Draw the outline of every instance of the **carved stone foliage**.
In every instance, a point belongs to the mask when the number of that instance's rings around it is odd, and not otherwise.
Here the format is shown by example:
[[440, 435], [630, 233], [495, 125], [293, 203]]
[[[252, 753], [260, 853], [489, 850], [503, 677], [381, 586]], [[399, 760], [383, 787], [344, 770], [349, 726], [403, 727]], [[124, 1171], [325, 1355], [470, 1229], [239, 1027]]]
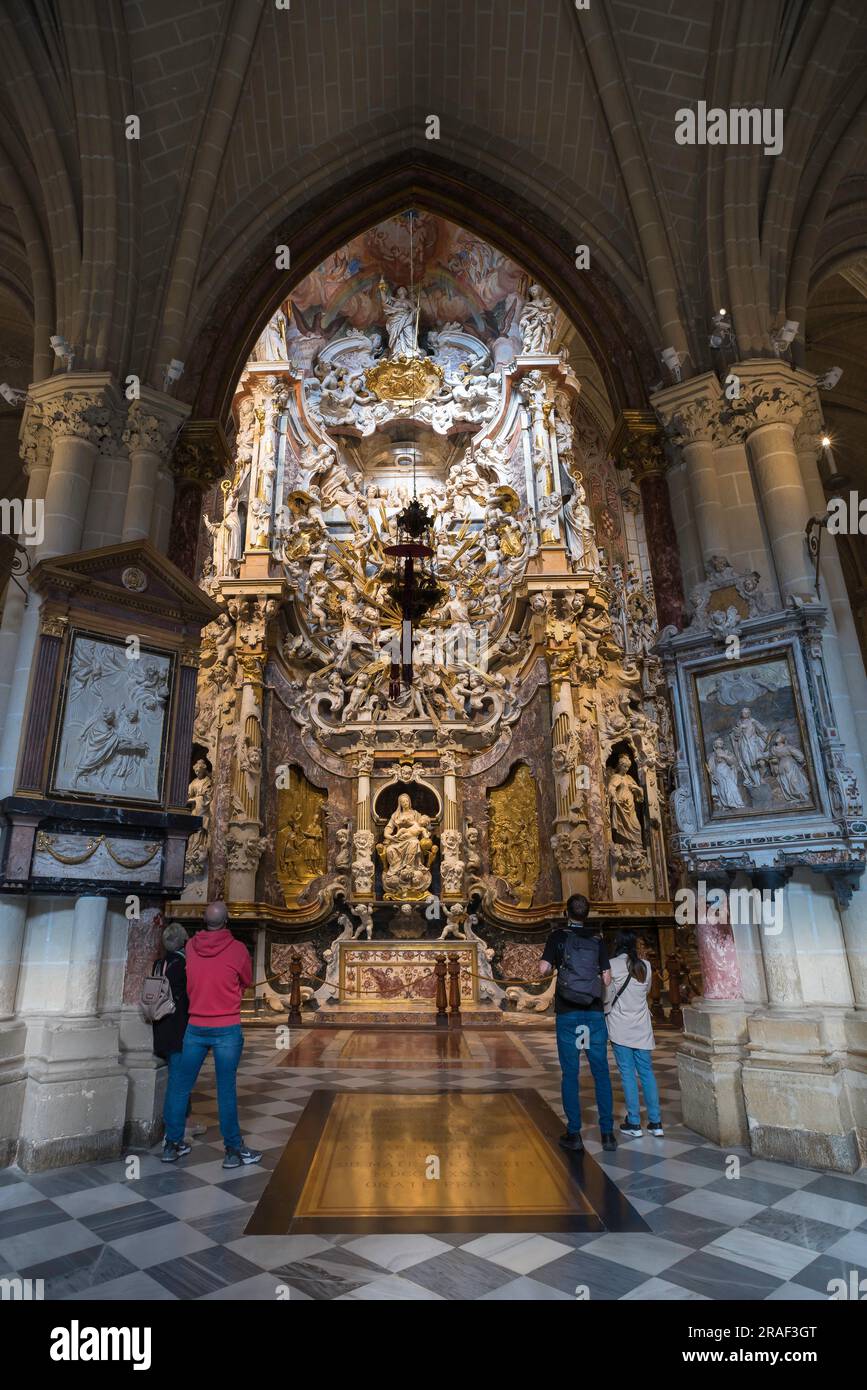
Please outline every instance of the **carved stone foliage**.
[[742, 622], [770, 610], [771, 600], [761, 586], [761, 575], [757, 572], [740, 572], [735, 570], [723, 555], [714, 555], [708, 559], [706, 567], [707, 579], [692, 590], [689, 600], [695, 612], [690, 627], [691, 631], [708, 631], [721, 639], [738, 630]]
[[520, 907], [529, 907], [532, 902], [539, 876], [539, 821], [536, 785], [529, 766], [523, 762], [514, 769], [505, 783], [489, 792], [489, 821], [491, 868], [494, 875], [505, 880]]

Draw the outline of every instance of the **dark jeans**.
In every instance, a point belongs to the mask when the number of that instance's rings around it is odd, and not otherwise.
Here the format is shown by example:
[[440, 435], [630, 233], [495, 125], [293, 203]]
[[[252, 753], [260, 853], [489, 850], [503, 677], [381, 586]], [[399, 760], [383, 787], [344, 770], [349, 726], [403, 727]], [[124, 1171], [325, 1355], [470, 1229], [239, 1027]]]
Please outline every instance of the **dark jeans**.
[[240, 1025], [218, 1028], [208, 1028], [189, 1024], [186, 1029], [182, 1051], [170, 1059], [168, 1083], [164, 1108], [165, 1139], [171, 1142], [179, 1142], [183, 1139], [187, 1109], [191, 1093], [208, 1052], [213, 1049], [216, 1077], [220, 1128], [226, 1149], [240, 1149], [243, 1142], [239, 1125], [236, 1088], [236, 1075], [243, 1048], [243, 1033]]
[[613, 1096], [608, 1066], [607, 1049], [608, 1036], [606, 1022], [602, 1012], [591, 1010], [575, 1010], [556, 1014], [556, 1032], [559, 1060], [562, 1073], [562, 1101], [569, 1134], [579, 1133], [582, 1126], [579, 1092], [579, 1070], [581, 1053], [586, 1050], [593, 1078], [601, 1132], [613, 1133]]

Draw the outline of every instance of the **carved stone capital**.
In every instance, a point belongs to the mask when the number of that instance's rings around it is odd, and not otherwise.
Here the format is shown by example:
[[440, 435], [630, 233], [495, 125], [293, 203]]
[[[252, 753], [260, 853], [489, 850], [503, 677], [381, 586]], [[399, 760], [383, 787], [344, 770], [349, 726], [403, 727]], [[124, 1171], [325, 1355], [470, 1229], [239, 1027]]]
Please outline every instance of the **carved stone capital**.
[[673, 443], [681, 446], [703, 441], [712, 442], [719, 411], [718, 401], [708, 396], [702, 396], [679, 407], [667, 416], [664, 412], [660, 412], [667, 432]]
[[118, 428], [119, 419], [113, 403], [101, 388], [91, 392], [79, 389], [70, 389], [61, 392], [42, 404], [42, 423], [49, 431], [54, 444], [63, 439], [73, 438], [85, 441], [95, 446], [102, 452], [109, 452], [118, 447]]
[[153, 411], [148, 403], [142, 400], [132, 401], [129, 408], [125, 427], [122, 434], [122, 440], [131, 452], [142, 450], [155, 454], [163, 461], [169, 457], [181, 421], [177, 418], [167, 418]]
[[175, 476], [206, 487], [223, 477], [230, 470], [231, 454], [223, 430], [218, 421], [191, 421], [182, 426], [172, 456], [172, 466]]
[[770, 424], [785, 424], [795, 429], [801, 420], [803, 413], [803, 397], [801, 392], [776, 385], [756, 383], [749, 383], [746, 387], [742, 396], [732, 402], [731, 409], [721, 413], [721, 423], [728, 428], [733, 440], [744, 441], [760, 427]]
[[670, 467], [665, 448], [664, 436], [654, 411], [629, 410], [621, 413], [608, 444], [608, 452], [614, 459], [618, 467], [630, 470], [634, 480], [640, 483], [644, 478], [662, 474]]

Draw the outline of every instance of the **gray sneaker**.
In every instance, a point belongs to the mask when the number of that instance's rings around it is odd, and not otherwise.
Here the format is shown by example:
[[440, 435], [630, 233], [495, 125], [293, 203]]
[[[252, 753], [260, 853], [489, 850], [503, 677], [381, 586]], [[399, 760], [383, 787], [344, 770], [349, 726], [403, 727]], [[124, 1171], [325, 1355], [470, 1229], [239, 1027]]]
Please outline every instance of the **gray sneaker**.
[[176, 1162], [180, 1158], [187, 1155], [191, 1152], [191, 1145], [185, 1141], [176, 1142], [165, 1140], [161, 1160], [164, 1163]]
[[222, 1165], [223, 1169], [231, 1169], [260, 1162], [263, 1156], [261, 1152], [243, 1146], [239, 1149], [227, 1149]]

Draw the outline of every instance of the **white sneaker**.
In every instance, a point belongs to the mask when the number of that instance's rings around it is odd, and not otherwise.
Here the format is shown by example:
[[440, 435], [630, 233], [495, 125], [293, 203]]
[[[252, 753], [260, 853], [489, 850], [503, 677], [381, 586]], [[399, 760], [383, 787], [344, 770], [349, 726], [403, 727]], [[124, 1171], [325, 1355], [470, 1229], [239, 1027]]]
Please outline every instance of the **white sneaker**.
[[648, 1132], [654, 1137], [664, 1137], [664, 1130], [661, 1121], [656, 1123], [648, 1123]]
[[199, 1123], [190, 1124], [187, 1134], [191, 1137], [199, 1137], [207, 1133], [207, 1126]]

